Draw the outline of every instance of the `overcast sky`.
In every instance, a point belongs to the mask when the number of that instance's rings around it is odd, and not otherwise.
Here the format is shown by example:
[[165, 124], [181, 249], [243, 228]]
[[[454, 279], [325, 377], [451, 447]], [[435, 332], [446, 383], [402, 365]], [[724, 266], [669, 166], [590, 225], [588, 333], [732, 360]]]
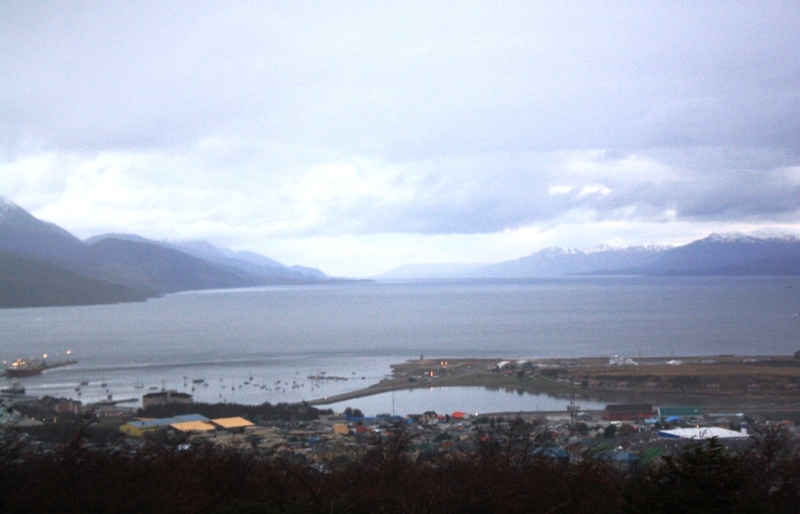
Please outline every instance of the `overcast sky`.
[[368, 276], [404, 263], [493, 262], [521, 257], [548, 246], [587, 248], [602, 244], [685, 243], [713, 232], [748, 231], [764, 227], [800, 230], [800, 2], [737, 1], [491, 2], [224, 2], [106, 2], [0, 2], [0, 195], [83, 238], [107, 232], [135, 233], [153, 239], [197, 239], [262, 253], [285, 263], [313, 266], [333, 275]]

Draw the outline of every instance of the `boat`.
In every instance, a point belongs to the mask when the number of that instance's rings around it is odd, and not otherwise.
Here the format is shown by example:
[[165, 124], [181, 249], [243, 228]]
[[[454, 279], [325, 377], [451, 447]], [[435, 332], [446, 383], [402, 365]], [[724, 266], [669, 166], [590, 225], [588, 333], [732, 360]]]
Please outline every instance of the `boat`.
[[4, 394], [21, 395], [25, 395], [25, 388], [18, 382], [14, 382], [10, 387], [4, 388], [0, 390], [0, 393]]
[[38, 375], [45, 369], [44, 364], [40, 361], [35, 360], [27, 361], [19, 359], [12, 363], [9, 367], [6, 368], [6, 376], [11, 377], [24, 377]]
[[10, 366], [6, 368], [6, 377], [28, 377], [41, 374], [44, 369], [44, 363], [36, 360], [26, 361], [17, 358]]
[[48, 363], [46, 359], [42, 360], [33, 359], [29, 361], [18, 359], [5, 369], [5, 373], [7, 377], [27, 377], [41, 374], [44, 370], [77, 364], [78, 360], [68, 360], [52, 362]]

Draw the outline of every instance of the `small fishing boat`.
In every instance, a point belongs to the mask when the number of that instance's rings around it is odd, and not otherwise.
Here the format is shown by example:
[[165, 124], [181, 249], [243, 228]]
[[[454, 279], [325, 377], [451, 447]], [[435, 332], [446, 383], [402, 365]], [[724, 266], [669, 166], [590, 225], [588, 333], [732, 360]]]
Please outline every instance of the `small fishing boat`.
[[0, 393], [4, 394], [19, 395], [25, 395], [25, 389], [20, 382], [14, 382], [11, 386], [6, 388], [0, 389]]

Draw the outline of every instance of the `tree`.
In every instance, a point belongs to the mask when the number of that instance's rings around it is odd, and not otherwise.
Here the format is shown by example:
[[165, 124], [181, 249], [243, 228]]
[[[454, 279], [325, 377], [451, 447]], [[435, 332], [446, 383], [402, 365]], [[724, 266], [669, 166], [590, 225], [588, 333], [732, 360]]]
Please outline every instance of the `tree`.
[[766, 425], [758, 425], [752, 427], [752, 436], [750, 440], [750, 449], [760, 455], [764, 457], [767, 469], [771, 469], [780, 458], [787, 457], [794, 451], [793, 437], [783, 425], [777, 424], [768, 424]]
[[758, 502], [749, 495], [749, 478], [741, 460], [737, 456], [730, 454], [715, 437], [706, 442], [692, 442], [686, 445], [677, 456], [664, 456], [664, 465], [657, 469], [644, 473], [629, 482], [628, 499], [632, 512], [663, 513], [729, 513], [758, 512], [762, 510]]
[[359, 409], [354, 409], [350, 407], [346, 407], [348, 408], [345, 408], [344, 413], [347, 417], [354, 417], [359, 418], [364, 417], [364, 416], [363, 412]]
[[797, 446], [791, 433], [781, 424], [753, 425], [747, 456], [747, 462], [751, 465], [750, 470], [752, 478], [758, 478], [762, 494], [767, 497], [770, 491], [781, 487], [782, 478], [784, 474], [781, 468], [797, 455]]

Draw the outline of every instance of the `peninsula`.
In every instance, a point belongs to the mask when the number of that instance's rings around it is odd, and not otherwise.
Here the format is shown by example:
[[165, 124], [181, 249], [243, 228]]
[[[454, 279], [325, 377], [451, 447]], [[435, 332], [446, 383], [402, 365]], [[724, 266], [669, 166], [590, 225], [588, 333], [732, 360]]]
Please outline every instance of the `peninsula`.
[[800, 358], [793, 356], [746, 356], [719, 355], [667, 358], [622, 358], [536, 359], [519, 360], [501, 359], [421, 359], [392, 365], [392, 376], [364, 389], [310, 401], [309, 405], [323, 405], [402, 389], [469, 386], [516, 390], [529, 393], [543, 393], [566, 397], [585, 398], [612, 403], [634, 403], [639, 402], [695, 404], [730, 409], [800, 411]]

